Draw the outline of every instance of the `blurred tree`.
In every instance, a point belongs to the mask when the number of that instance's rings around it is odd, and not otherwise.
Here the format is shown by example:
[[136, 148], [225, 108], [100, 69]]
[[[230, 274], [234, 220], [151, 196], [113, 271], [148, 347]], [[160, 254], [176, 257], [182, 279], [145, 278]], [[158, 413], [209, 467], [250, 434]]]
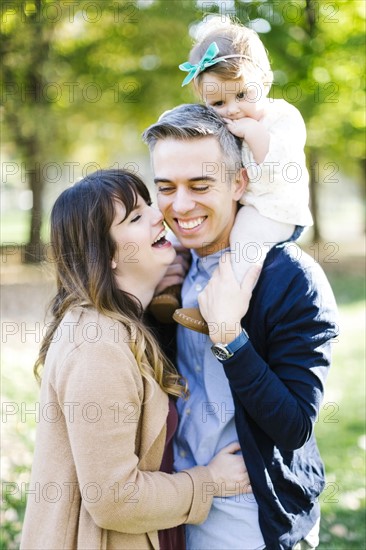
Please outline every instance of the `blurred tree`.
[[[191, 87], [181, 88], [182, 75], [176, 66], [186, 59], [192, 43], [190, 32], [209, 13], [231, 14], [258, 31], [270, 54], [275, 72], [274, 97], [282, 97], [297, 106], [303, 114], [308, 130], [307, 152], [312, 181], [313, 208], [317, 223], [316, 197], [320, 182], [337, 182], [339, 167], [353, 175], [361, 173], [355, 168], [364, 160], [362, 111], [364, 103], [362, 56], [365, 1], [288, 0], [247, 1], [231, 0], [100, 0], [90, 1], [16, 0], [3, 3], [2, 9], [1, 45], [3, 80], [2, 90], [5, 136], [4, 141], [15, 144], [19, 161], [24, 163], [28, 184], [33, 193], [33, 206], [28, 249], [34, 252], [27, 259], [39, 260], [42, 198], [45, 189], [61, 177], [65, 185], [74, 182], [75, 175], [83, 175], [109, 162], [118, 162], [122, 151], [127, 156], [138, 150], [147, 152], [140, 138], [141, 131], [165, 110], [179, 103], [197, 101]], [[315, 238], [319, 238], [319, 228], [316, 222]]]
[[16, 0], [2, 5], [1, 49], [2, 63], [2, 108], [5, 127], [5, 142], [15, 143], [18, 178], [26, 181], [33, 195], [29, 238], [26, 248], [26, 261], [37, 262], [42, 258], [43, 247], [41, 242], [42, 202], [45, 184], [55, 182], [61, 170], [64, 183], [72, 183], [75, 178], [75, 166], [81, 163], [66, 160], [77, 145], [84, 144], [94, 157], [83, 168], [83, 173], [93, 171], [110, 158], [110, 150], [117, 152], [123, 147], [143, 147], [139, 135], [144, 127], [164, 109], [180, 101], [180, 75], [177, 69], [180, 44], [175, 38], [181, 37], [189, 50], [187, 27], [197, 11], [195, 0], [164, 2], [137, 1], [133, 2], [100, 0], [56, 3], [52, 0], [34, 0], [27, 2]]
[[48, 18], [40, 17], [42, 6], [41, 0], [36, 0], [30, 5], [20, 2], [8, 3], [6, 11], [2, 13], [1, 45], [3, 86], [2, 91], [4, 117], [7, 129], [19, 152], [23, 166], [27, 171], [29, 186], [33, 195], [33, 204], [29, 239], [26, 258], [30, 261], [40, 261], [40, 232], [41, 228], [43, 180], [41, 172], [41, 161], [47, 149], [47, 143], [52, 136], [51, 129], [53, 125], [51, 118], [52, 100], [45, 94], [47, 83], [45, 68], [49, 55], [53, 29]]
[[314, 223], [313, 240], [321, 239], [321, 229], [319, 221], [318, 193], [321, 183], [334, 185], [334, 192], [338, 193], [335, 184], [340, 185], [340, 169], [356, 178], [365, 190], [364, 108], [365, 104], [364, 77], [365, 0], [338, 1], [314, 0], [269, 0], [265, 2], [254, 1], [249, 3], [235, 1], [236, 14], [242, 23], [249, 25], [258, 31], [269, 52], [275, 74], [275, 81], [271, 91], [271, 96], [285, 99], [299, 108], [306, 122], [308, 135], [306, 150], [310, 175], [310, 185]]

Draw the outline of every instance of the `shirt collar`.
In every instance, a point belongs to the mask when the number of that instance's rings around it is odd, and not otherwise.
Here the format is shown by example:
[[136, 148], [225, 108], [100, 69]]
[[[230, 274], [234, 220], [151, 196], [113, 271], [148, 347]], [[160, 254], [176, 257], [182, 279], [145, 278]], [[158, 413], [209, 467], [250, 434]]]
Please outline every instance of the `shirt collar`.
[[231, 249], [228, 247], [213, 254], [201, 257], [195, 251], [191, 249], [192, 261], [190, 272], [191, 277], [195, 277], [199, 273], [205, 272], [211, 277], [214, 271], [217, 266], [222, 255]]

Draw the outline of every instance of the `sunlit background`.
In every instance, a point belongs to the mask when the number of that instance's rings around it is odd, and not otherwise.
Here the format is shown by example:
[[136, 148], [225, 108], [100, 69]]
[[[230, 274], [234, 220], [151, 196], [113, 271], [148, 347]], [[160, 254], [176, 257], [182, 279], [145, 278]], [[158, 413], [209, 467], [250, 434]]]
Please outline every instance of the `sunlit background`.
[[364, 62], [365, 0], [336, 1], [314, 0], [213, 1], [175, 0], [108, 1], [21, 0], [4, 2], [1, 7], [1, 34], [2, 74], [1, 97], [2, 137], [1, 147], [2, 343], [3, 454], [2, 461], [2, 549], [18, 548], [36, 426], [38, 390], [31, 371], [43, 332], [46, 305], [53, 292], [52, 276], [43, 259], [47, 254], [49, 210], [60, 191], [81, 177], [100, 168], [123, 166], [136, 172], [151, 186], [152, 177], [147, 149], [141, 140], [141, 132], [165, 110], [182, 103], [199, 101], [190, 87], [180, 87], [184, 76], [177, 67], [186, 60], [199, 24], [213, 13], [235, 17], [258, 32], [268, 51], [275, 77], [270, 97], [286, 99], [301, 111], [307, 127], [308, 137], [306, 150], [311, 180], [312, 210], [316, 225], [302, 238], [301, 245], [323, 266], [332, 284], [340, 309], [341, 335], [334, 345], [334, 363], [316, 432], [327, 471], [327, 486], [321, 498], [322, 509], [321, 550], [365, 548], [365, 504], [364, 311], [364, 279], [365, 117]]

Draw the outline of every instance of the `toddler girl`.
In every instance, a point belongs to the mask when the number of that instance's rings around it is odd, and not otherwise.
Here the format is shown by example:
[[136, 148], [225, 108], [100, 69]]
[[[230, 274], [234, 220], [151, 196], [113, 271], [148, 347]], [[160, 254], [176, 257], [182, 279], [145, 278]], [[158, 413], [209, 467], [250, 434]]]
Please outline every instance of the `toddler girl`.
[[[223, 117], [230, 132], [242, 140], [242, 162], [248, 177], [247, 187], [240, 201], [243, 206], [238, 211], [230, 239], [233, 269], [239, 283], [253, 262], [263, 262], [270, 248], [279, 242], [296, 239], [301, 233], [304, 226], [312, 225], [312, 218], [309, 208], [308, 174], [305, 162], [304, 148], [306, 137], [305, 125], [301, 115], [295, 107], [282, 99], [269, 99], [268, 94], [273, 80], [273, 76], [266, 51], [256, 32], [228, 19], [223, 22], [220, 16], [214, 17], [202, 25], [200, 34], [191, 51], [188, 62], [181, 64], [178, 68], [189, 73], [183, 81], [183, 86], [193, 81], [196, 90], [205, 103]], [[188, 328], [203, 327], [202, 322], [194, 323]], [[174, 316], [180, 322], [182, 315]], [[198, 310], [192, 317], [199, 316]], [[191, 309], [188, 317], [193, 315]]]

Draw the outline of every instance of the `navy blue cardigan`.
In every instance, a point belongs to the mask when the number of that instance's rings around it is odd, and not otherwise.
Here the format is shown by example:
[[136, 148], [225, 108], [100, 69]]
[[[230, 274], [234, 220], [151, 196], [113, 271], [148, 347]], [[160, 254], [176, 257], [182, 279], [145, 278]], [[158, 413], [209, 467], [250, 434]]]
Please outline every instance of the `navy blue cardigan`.
[[[331, 288], [321, 268], [292, 241], [275, 247], [268, 254], [251, 300], [249, 309], [242, 323], [249, 335], [249, 342], [230, 359], [222, 363], [232, 391], [235, 407], [236, 428], [253, 490], [259, 509], [259, 523], [268, 550], [289, 550], [311, 530], [319, 516], [318, 497], [325, 485], [323, 464], [319, 454], [313, 431], [323, 396], [325, 381], [331, 361], [331, 339], [338, 334], [336, 305]], [[163, 340], [166, 353], [174, 360], [174, 339], [165, 324], [164, 332], [158, 331], [159, 339]]]
[[222, 363], [234, 397], [236, 426], [253, 491], [259, 506], [259, 523], [268, 550], [289, 550], [310, 531], [319, 516], [317, 498], [324, 487], [324, 470], [313, 431], [323, 396], [325, 381], [331, 361], [331, 341], [338, 333], [336, 305], [331, 288], [321, 268], [293, 242], [276, 246], [268, 255], [251, 300], [250, 307], [242, 323], [251, 340], [230, 359]]

